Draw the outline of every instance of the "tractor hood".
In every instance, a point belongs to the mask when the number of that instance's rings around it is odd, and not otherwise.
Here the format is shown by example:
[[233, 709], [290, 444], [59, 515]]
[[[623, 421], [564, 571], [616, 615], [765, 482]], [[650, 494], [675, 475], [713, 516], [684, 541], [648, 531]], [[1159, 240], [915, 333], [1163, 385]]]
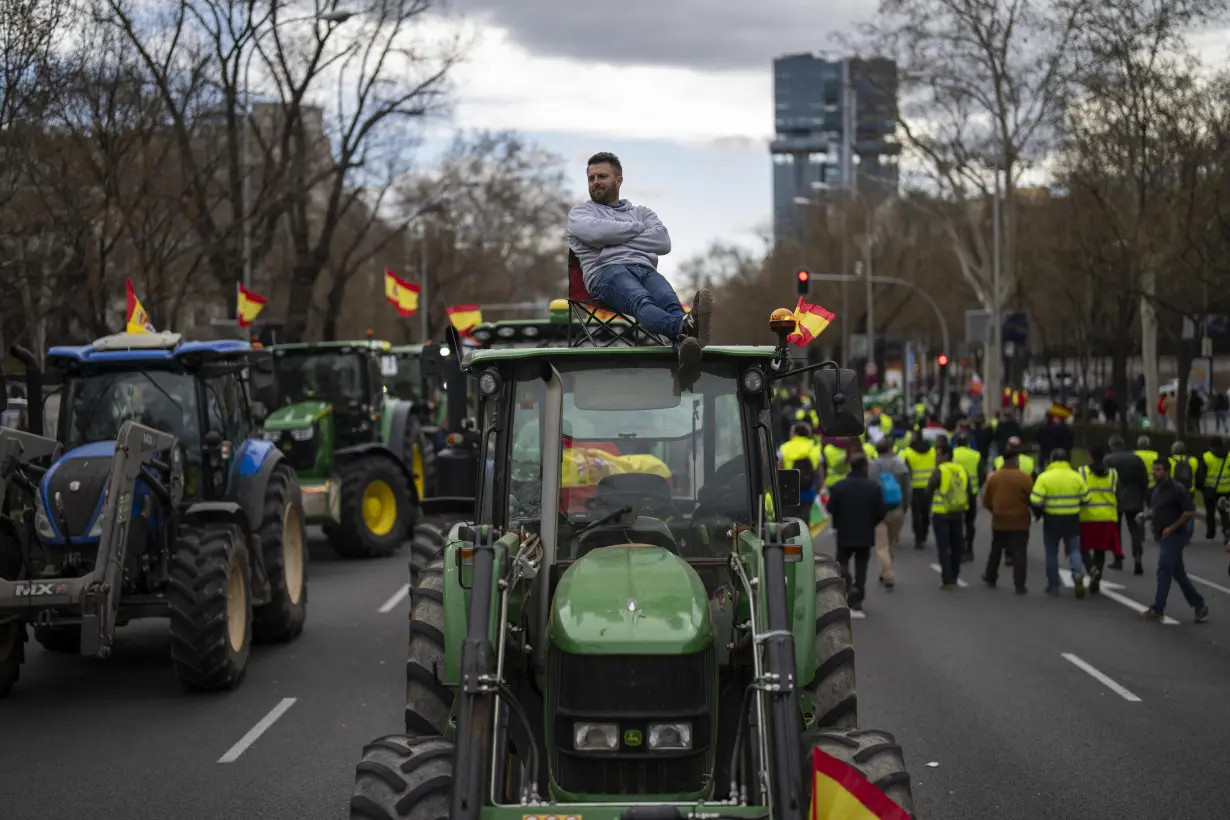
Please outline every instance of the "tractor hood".
[[584, 555], [563, 573], [553, 598], [549, 631], [551, 643], [566, 652], [580, 654], [668, 655], [701, 651], [712, 642], [713, 631], [707, 593], [697, 573], [676, 554], [660, 547], [640, 545], [596, 548]]
[[332, 411], [332, 406], [327, 402], [312, 400], [308, 400], [280, 408], [270, 413], [263, 426], [268, 431], [299, 429], [310, 427], [318, 420]]
[[108, 481], [115, 450], [115, 442], [111, 440], [86, 444], [63, 455], [44, 476], [40, 484], [40, 495], [43, 508], [50, 517], [55, 512], [54, 500], [58, 492], [62, 496], [65, 522], [55, 517], [54, 526], [58, 536], [63, 523], [67, 524], [70, 537], [80, 537], [86, 535], [101, 504], [103, 491]]

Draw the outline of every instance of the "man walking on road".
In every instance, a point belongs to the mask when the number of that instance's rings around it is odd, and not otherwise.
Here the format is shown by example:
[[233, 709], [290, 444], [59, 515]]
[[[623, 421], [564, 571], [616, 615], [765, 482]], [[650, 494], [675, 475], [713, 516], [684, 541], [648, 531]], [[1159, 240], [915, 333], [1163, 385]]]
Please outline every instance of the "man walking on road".
[[1029, 474], [1019, 469], [1019, 454], [1011, 447], [1007, 452], [1002, 466], [987, 478], [983, 494], [983, 506], [992, 512], [992, 539], [990, 552], [982, 580], [993, 589], [997, 584], [1001, 555], [1010, 555], [1009, 565], [1012, 569], [1016, 594], [1026, 594], [1027, 550], [1031, 520], [1030, 501], [1034, 481]]
[[953, 462], [951, 448], [947, 442], [936, 442], [935, 449], [937, 468], [928, 485], [928, 496], [931, 500], [931, 515], [935, 530], [941, 575], [941, 589], [950, 590], [957, 585], [964, 546], [962, 532], [965, 513], [969, 503], [968, 476], [965, 469]]
[[977, 499], [981, 485], [983, 466], [981, 452], [970, 447], [969, 432], [962, 431], [955, 434], [953, 438], [953, 457], [955, 462], [965, 469], [969, 482], [969, 503], [964, 520], [964, 544], [962, 562], [972, 562], [974, 558], [973, 545], [975, 533], [975, 522], [978, 510]]
[[1226, 442], [1220, 435], [1210, 439], [1209, 448], [1201, 458], [1196, 477], [1196, 485], [1201, 489], [1206, 515], [1206, 539], [1211, 540], [1215, 539], [1217, 519], [1221, 520], [1223, 540], [1226, 546], [1230, 546], [1230, 510], [1226, 510], [1227, 502], [1222, 501], [1230, 496], [1230, 470], [1227, 465], [1228, 457]]
[[1080, 543], [1085, 567], [1090, 577], [1090, 594], [1099, 594], [1107, 552], [1122, 554], [1119, 539], [1118, 512], [1119, 475], [1105, 463], [1105, 452], [1101, 446], [1095, 444], [1090, 450], [1091, 464], [1080, 468], [1079, 472], [1087, 487], [1086, 497], [1080, 509]]
[[[856, 611], [861, 611], [865, 596], [867, 573], [870, 554], [876, 539], [876, 528], [886, 518], [887, 510], [879, 485], [868, 479], [868, 464], [864, 453], [856, 451], [850, 454], [848, 461], [850, 471], [844, 479], [832, 485], [827, 507], [837, 534], [837, 557], [847, 583], [849, 606]], [[855, 565], [853, 585], [850, 578], [849, 563], [853, 557]]]
[[869, 478], [880, 487], [886, 508], [886, 517], [876, 528], [875, 547], [879, 568], [879, 580], [889, 591], [894, 588], [893, 558], [911, 501], [911, 477], [909, 469], [901, 458], [894, 453], [892, 439], [885, 435], [877, 444], [878, 457], [869, 465]]
[[[1111, 452], [1105, 459], [1106, 465], [1118, 474], [1118, 507], [1120, 519], [1126, 521], [1135, 565], [1134, 574], [1143, 576], [1143, 526], [1137, 517], [1144, 509], [1151, 479], [1149, 468], [1140, 456], [1127, 449], [1125, 439], [1117, 434], [1108, 439]], [[1112, 565], [1111, 569], [1122, 569], [1122, 545]]]
[[1043, 519], [1043, 532], [1047, 581], [1046, 594], [1058, 596], [1060, 587], [1058, 552], [1060, 542], [1064, 544], [1077, 598], [1083, 598], [1085, 594], [1083, 561], [1080, 549], [1080, 510], [1087, 494], [1087, 486], [1078, 473], [1071, 468], [1066, 450], [1059, 448], [1051, 451], [1051, 459], [1034, 484], [1030, 499], [1035, 516]]
[[1159, 620], [1163, 617], [1172, 581], [1177, 582], [1187, 602], [1195, 610], [1195, 622], [1202, 623], [1209, 619], [1208, 606], [1187, 575], [1183, 559], [1183, 549], [1190, 539], [1188, 524], [1195, 518], [1195, 506], [1190, 494], [1171, 477], [1166, 462], [1159, 460], [1153, 466], [1155, 486], [1145, 517], [1152, 521], [1152, 529], [1159, 548], [1156, 597], [1153, 604], [1143, 615], [1149, 620]]
[[930, 502], [927, 488], [936, 472], [936, 450], [921, 430], [915, 430], [910, 445], [903, 451], [902, 456], [911, 473], [911, 502], [912, 524], [916, 551], [924, 549], [930, 523]]

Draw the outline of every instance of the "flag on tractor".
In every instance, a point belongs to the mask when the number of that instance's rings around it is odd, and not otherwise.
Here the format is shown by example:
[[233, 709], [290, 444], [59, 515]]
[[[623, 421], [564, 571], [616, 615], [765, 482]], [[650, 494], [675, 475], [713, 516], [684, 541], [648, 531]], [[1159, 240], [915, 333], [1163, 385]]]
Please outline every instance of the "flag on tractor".
[[835, 315], [821, 306], [807, 302], [804, 298], [800, 297], [794, 313], [794, 319], [796, 323], [796, 330], [787, 336], [787, 343], [804, 348], [817, 338], [833, 321]]
[[814, 782], [812, 802], [809, 814], [810, 820], [910, 820], [910, 815], [863, 775], [850, 765], [827, 754], [818, 748], [813, 748], [813, 772]]
[[156, 332], [145, 309], [136, 295], [130, 278], [126, 278], [126, 333], [151, 333]]
[[463, 336], [468, 335], [469, 331], [482, 322], [480, 304], [466, 304], [446, 308], [446, 312], [453, 327]]
[[265, 297], [259, 295], [238, 283], [237, 288], [238, 297], [237, 306], [237, 320], [240, 328], [245, 328], [250, 325], [265, 306], [267, 301]]
[[386, 300], [395, 307], [403, 318], [414, 315], [418, 310], [419, 296], [421, 292], [421, 286], [409, 283], [399, 277], [390, 270], [386, 269], [385, 278]]

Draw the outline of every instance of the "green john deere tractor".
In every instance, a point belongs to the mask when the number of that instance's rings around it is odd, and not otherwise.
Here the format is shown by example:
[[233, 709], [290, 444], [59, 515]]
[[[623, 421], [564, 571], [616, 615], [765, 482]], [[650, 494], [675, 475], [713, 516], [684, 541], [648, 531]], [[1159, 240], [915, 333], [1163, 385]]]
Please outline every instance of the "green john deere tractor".
[[396, 370], [388, 342], [369, 340], [277, 345], [272, 347], [278, 387], [279, 406], [271, 412], [264, 425], [266, 437], [276, 442], [298, 474], [308, 523], [321, 524], [334, 550], [346, 557], [377, 557], [390, 555], [412, 536], [418, 519], [422, 486], [432, 480], [432, 448], [410, 403], [388, 395], [384, 383]]
[[[783, 341], [795, 324], [787, 312], [770, 323], [780, 339], [775, 347], [707, 347], [699, 379], [680, 385], [673, 351], [664, 347], [496, 350], [475, 352], [468, 366], [479, 382], [480, 468], [476, 521], [453, 526], [444, 552], [419, 573], [411, 593], [404, 734], [383, 736], [364, 747], [350, 804], [352, 820], [448, 818], [455, 820], [583, 817], [587, 820], [685, 817], [803, 819], [810, 803], [811, 748], [818, 747], [860, 771], [907, 811], [914, 808], [902, 750], [889, 733], [858, 729], [851, 619], [837, 562], [816, 554], [800, 513], [798, 471], [777, 469], [771, 434], [770, 388], [792, 368]], [[811, 371], [823, 428], [834, 435], [856, 435], [864, 429], [856, 375], [828, 362], [793, 372]]]

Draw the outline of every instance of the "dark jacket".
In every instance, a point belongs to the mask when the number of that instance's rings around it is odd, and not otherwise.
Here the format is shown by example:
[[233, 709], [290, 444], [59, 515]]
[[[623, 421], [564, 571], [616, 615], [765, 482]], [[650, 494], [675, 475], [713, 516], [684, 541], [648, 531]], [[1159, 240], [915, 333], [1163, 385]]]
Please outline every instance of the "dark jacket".
[[1115, 450], [1106, 456], [1104, 462], [1106, 466], [1117, 471], [1119, 480], [1118, 503], [1120, 511], [1127, 513], [1135, 513], [1144, 509], [1148, 489], [1149, 473], [1142, 459], [1129, 449]]
[[1062, 422], [1051, 422], [1046, 424], [1037, 432], [1036, 437], [1040, 453], [1040, 462], [1039, 467], [1043, 467], [1050, 462], [1050, 453], [1056, 449], [1063, 449], [1071, 453], [1073, 442], [1073, 434], [1070, 426]]
[[1021, 425], [1013, 419], [1008, 419], [999, 421], [995, 430], [995, 439], [1001, 452], [1006, 449], [1009, 438], [1014, 437], [1020, 437], [1022, 433]]
[[832, 485], [826, 507], [832, 519], [832, 524], [837, 531], [837, 547], [872, 547], [875, 543], [875, 528], [886, 516], [888, 511], [879, 485], [869, 479], [865, 470], [850, 473], [845, 479]]

